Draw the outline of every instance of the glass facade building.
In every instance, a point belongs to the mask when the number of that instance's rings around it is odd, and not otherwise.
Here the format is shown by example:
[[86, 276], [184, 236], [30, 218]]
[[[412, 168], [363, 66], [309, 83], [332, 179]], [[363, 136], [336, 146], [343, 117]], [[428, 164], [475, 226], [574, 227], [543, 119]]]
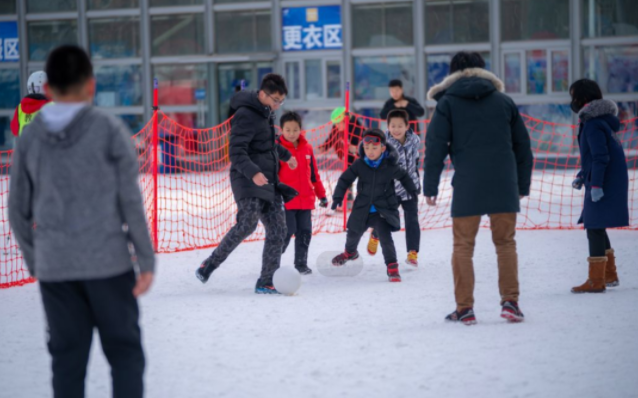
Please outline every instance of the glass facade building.
[[[209, 127], [227, 117], [230, 97], [242, 81], [248, 89], [257, 88], [262, 75], [274, 71], [286, 76], [291, 93], [285, 107], [303, 112], [306, 128], [327, 122], [332, 108], [343, 105], [345, 82], [352, 82], [351, 107], [367, 116], [376, 116], [388, 96], [387, 81], [397, 78], [403, 80], [406, 94], [415, 97], [431, 110], [435, 103], [425, 101], [427, 90], [448, 75], [451, 56], [462, 49], [481, 52], [489, 68], [505, 82], [506, 92], [512, 96], [523, 112], [537, 118], [560, 123], [574, 123], [569, 106], [568, 86], [576, 78], [589, 77], [598, 81], [608, 98], [619, 102], [622, 118], [636, 117], [638, 102], [638, 0], [250, 0], [1, 0], [0, 5], [0, 26], [17, 25], [19, 57], [7, 57], [11, 43], [2, 43], [4, 57], [0, 57], [0, 143], [4, 149], [12, 146], [9, 122], [21, 97], [26, 94], [26, 80], [31, 72], [43, 69], [47, 53], [57, 45], [71, 43], [83, 46], [93, 58], [98, 85], [95, 104], [121, 117], [136, 133], [152, 115], [152, 77], [159, 78], [160, 108], [186, 127]], [[310, 51], [285, 51], [283, 44], [283, 11], [289, 8], [339, 6], [342, 34], [342, 48], [326, 48]]]

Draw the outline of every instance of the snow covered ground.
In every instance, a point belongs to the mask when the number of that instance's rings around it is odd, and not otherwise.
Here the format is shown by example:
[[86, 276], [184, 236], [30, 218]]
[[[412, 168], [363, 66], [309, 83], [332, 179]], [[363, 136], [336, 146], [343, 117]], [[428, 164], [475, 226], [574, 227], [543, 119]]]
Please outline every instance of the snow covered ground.
[[[402, 266], [403, 283], [387, 283], [381, 254], [374, 258], [364, 255], [365, 269], [355, 277], [327, 277], [317, 273], [306, 278], [297, 296], [257, 296], [252, 291], [259, 272], [262, 242], [244, 243], [205, 286], [194, 279], [193, 270], [209, 251], [159, 255], [157, 281], [150, 294], [141, 299], [144, 342], [148, 360], [146, 380], [148, 398], [258, 397], [595, 397], [628, 398], [638, 397], [638, 343], [635, 314], [638, 297], [638, 231], [610, 231], [618, 256], [621, 285], [601, 295], [571, 295], [569, 288], [586, 280], [587, 241], [583, 231], [521, 231], [518, 235], [520, 260], [521, 306], [527, 317], [524, 324], [508, 324], [499, 317], [496, 264], [488, 229], [480, 231], [476, 253], [476, 312], [479, 324], [473, 327], [443, 323], [443, 317], [454, 308], [451, 268], [451, 233], [450, 229], [423, 232], [420, 266], [416, 271]], [[36, 284], [0, 291], [0, 397], [48, 397], [50, 373], [45, 341], [45, 323]], [[96, 337], [87, 380], [88, 397], [109, 397], [109, 371]], [[310, 264], [325, 251], [343, 248], [344, 234], [322, 234], [312, 238]], [[394, 234], [401, 257], [405, 255], [404, 233]], [[292, 252], [284, 254], [284, 263], [291, 263]]]

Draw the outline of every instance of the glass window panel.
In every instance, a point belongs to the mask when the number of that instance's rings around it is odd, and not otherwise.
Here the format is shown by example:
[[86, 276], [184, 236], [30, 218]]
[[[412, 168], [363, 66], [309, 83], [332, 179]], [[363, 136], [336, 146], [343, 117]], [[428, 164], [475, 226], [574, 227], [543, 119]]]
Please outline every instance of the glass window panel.
[[138, 133], [145, 125], [144, 115], [125, 114], [127, 115], [118, 115], [130, 129], [131, 135]]
[[13, 135], [10, 129], [11, 118], [4, 116], [5, 117], [0, 116], [0, 149], [5, 150], [9, 149], [13, 147]]
[[411, 46], [413, 43], [413, 32], [412, 3], [381, 3], [383, 4], [361, 5], [353, 6], [353, 47], [390, 47]]
[[140, 57], [141, 53], [141, 47], [139, 18], [135, 17], [125, 17], [127, 18], [99, 19], [93, 19], [89, 20], [89, 37], [91, 54], [94, 59], [113, 58]]
[[285, 62], [285, 77], [289, 92], [288, 97], [290, 99], [300, 99], [300, 71], [299, 62]]
[[357, 100], [385, 100], [388, 96], [388, 84], [391, 79], [401, 79], [403, 83], [405, 94], [409, 96], [414, 96], [415, 68], [414, 56], [375, 56], [373, 57], [354, 57], [354, 74], [355, 78], [354, 91], [354, 98]]
[[546, 50], [532, 50], [526, 52], [527, 66], [527, 94], [547, 94], [547, 61]]
[[96, 105], [104, 107], [137, 106], [142, 105], [142, 100], [143, 96], [142, 89], [142, 74], [140, 65], [131, 65], [121, 66], [99, 66], [95, 67], [95, 74], [97, 85], [95, 100]]
[[179, 65], [156, 65], [153, 69], [153, 76], [158, 79], [158, 101], [161, 106], [174, 105], [196, 105], [195, 92], [196, 89], [202, 89], [206, 90], [208, 86], [208, 73], [206, 64], [181, 64]]
[[341, 79], [341, 61], [327, 61], [327, 98], [341, 98], [341, 90], [342, 86]]
[[19, 69], [0, 69], [0, 94], [0, 108], [9, 109], [13, 109], [21, 102], [20, 93], [20, 73]]
[[45, 21], [29, 22], [27, 26], [28, 47], [29, 59], [33, 61], [45, 61], [49, 52], [56, 47], [65, 44], [78, 44], [77, 25], [76, 20], [61, 20], [59, 21]]
[[592, 48], [587, 46], [584, 50], [585, 72], [586, 76], [598, 82], [601, 88], [604, 93], [627, 93], [638, 92], [638, 45], [633, 46], [620, 46], [598, 47]]
[[504, 53], [504, 59], [505, 91], [508, 93], [521, 93], [521, 58], [519, 53]]
[[323, 130], [313, 131], [312, 130], [325, 124], [330, 120], [332, 109], [300, 109], [296, 108], [292, 109], [285, 108], [286, 111], [293, 110], [299, 114], [302, 118], [303, 128], [305, 131], [305, 138], [314, 146], [321, 144], [326, 140], [325, 132]]
[[203, 0], [149, 0], [150, 7], [171, 6], [194, 5], [199, 5], [203, 4]]
[[203, 18], [202, 14], [183, 14], [178, 15], [164, 15], [151, 17], [151, 37], [152, 55], [160, 56], [200, 54], [204, 52], [204, 39], [205, 35]]
[[569, 51], [565, 50], [551, 51], [552, 63], [552, 92], [567, 92], [569, 84]]
[[220, 119], [226, 119], [229, 113], [230, 98], [234, 95], [234, 87], [241, 84], [244, 80], [244, 86], [246, 90], [255, 90], [259, 88], [261, 81], [265, 75], [272, 72], [272, 64], [267, 62], [262, 62], [258, 63], [231, 63], [218, 65], [218, 84]]
[[426, 44], [472, 43], [477, 42], [489, 42], [489, 2], [485, 0], [427, 0], [425, 6], [425, 22]]
[[77, 8], [77, 0], [27, 0], [27, 12], [32, 13], [56, 12], [65, 11], [75, 11]]
[[305, 60], [305, 78], [306, 100], [314, 100], [319, 99], [323, 97], [322, 86], [323, 88], [322, 67], [322, 60]]
[[626, 36], [634, 35], [638, 35], [638, 1], [634, 0], [582, 0], [583, 33], [585, 37]]
[[4, 1], [0, 2], [0, 14], [15, 14], [17, 13], [16, 6], [16, 2], [14, 1]]
[[569, 104], [535, 104], [531, 105], [519, 105], [518, 108], [520, 113], [534, 118], [553, 123], [563, 124], [557, 125], [545, 123], [539, 123], [529, 130], [533, 150], [548, 153], [570, 153], [573, 149], [574, 140], [572, 124], [572, 112]]
[[501, 0], [501, 33], [503, 41], [556, 39], [569, 38], [569, 0]]
[[[427, 54], [427, 85], [428, 89], [434, 85], [440, 83], [449, 73], [451, 60], [454, 54], [445, 53], [443, 54]], [[489, 52], [480, 53], [486, 64], [485, 70], [491, 70], [491, 56]]]
[[[270, 26], [271, 20], [270, 11], [250, 11], [246, 12], [223, 12], [215, 13], [215, 23], [218, 53], [237, 53], [248, 52], [271, 51], [272, 47], [272, 43], [270, 31]], [[230, 36], [228, 32], [234, 32]]]
[[89, 10], [95, 10], [116, 9], [135, 8], [139, 7], [139, 0], [87, 0], [87, 5]]
[[271, 15], [270, 11], [255, 11], [256, 29], [255, 33], [256, 39], [256, 44], [255, 51], [261, 52], [272, 51], [271, 19]]

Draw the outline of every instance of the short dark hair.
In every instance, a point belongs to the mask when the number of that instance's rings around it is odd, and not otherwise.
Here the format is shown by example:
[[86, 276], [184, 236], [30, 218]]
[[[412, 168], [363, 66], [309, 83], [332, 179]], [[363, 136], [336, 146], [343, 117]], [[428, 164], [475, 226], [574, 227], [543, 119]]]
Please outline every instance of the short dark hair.
[[454, 55], [451, 61], [450, 66], [450, 74], [470, 68], [485, 68], [486, 64], [482, 56], [477, 52], [471, 52], [461, 51]]
[[390, 123], [391, 119], [395, 118], [399, 118], [403, 120], [405, 124], [409, 126], [409, 117], [408, 112], [402, 109], [394, 109], [388, 113], [387, 120], [388, 123]]
[[301, 116], [297, 113], [293, 111], [287, 111], [281, 116], [280, 121], [280, 125], [283, 129], [284, 124], [288, 122], [294, 122], [298, 123], [299, 127], [302, 128], [302, 121]]
[[580, 109], [585, 105], [595, 100], [602, 99], [603, 95], [598, 83], [590, 79], [583, 78], [574, 82], [570, 87], [569, 92], [575, 105]]
[[388, 87], [398, 87], [403, 88], [403, 85], [401, 80], [397, 79], [394, 79], [390, 81]]
[[270, 73], [264, 76], [261, 83], [260, 90], [265, 92], [268, 94], [273, 94], [278, 93], [282, 95], [287, 95], [288, 93], [287, 87], [284, 79], [281, 75]]
[[386, 136], [384, 132], [379, 129], [373, 128], [365, 131], [363, 135], [362, 139], [369, 135], [375, 136], [380, 138], [382, 145], [386, 145]]
[[237, 85], [234, 87], [234, 91], [237, 92], [241, 91], [242, 89], [241, 85]]
[[49, 54], [46, 62], [45, 69], [49, 86], [63, 95], [67, 94], [70, 90], [83, 84], [88, 80], [93, 77], [93, 67], [87, 53], [81, 48], [75, 45], [64, 45], [56, 48]]

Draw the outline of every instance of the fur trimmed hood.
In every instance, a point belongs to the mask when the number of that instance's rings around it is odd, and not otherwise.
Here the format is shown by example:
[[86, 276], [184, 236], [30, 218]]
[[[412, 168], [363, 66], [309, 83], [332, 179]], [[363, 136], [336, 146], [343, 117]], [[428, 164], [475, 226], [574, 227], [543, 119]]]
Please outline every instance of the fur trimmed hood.
[[427, 100], [438, 100], [442, 94], [460, 80], [464, 78], [475, 78], [484, 79], [490, 82], [497, 91], [504, 92], [504, 84], [496, 75], [482, 68], [468, 68], [461, 71], [456, 72], [448, 76], [440, 83], [434, 86], [427, 92]]
[[592, 101], [583, 107], [578, 114], [579, 119], [584, 122], [594, 118], [607, 115], [611, 115], [617, 117], [618, 113], [618, 108], [615, 102], [609, 100], [603, 99]]

